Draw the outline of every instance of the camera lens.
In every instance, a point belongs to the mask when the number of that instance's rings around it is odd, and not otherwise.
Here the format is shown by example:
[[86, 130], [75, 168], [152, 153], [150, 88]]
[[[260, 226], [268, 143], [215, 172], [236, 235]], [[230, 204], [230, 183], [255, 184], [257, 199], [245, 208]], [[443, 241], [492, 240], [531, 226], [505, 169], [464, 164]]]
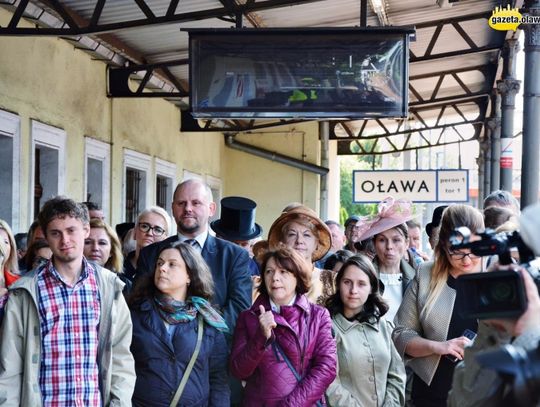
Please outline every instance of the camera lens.
[[515, 286], [512, 282], [503, 280], [497, 281], [493, 281], [486, 285], [485, 289], [481, 292], [480, 296], [480, 300], [483, 305], [488, 306], [504, 306], [513, 303], [515, 300], [516, 295], [515, 290]]

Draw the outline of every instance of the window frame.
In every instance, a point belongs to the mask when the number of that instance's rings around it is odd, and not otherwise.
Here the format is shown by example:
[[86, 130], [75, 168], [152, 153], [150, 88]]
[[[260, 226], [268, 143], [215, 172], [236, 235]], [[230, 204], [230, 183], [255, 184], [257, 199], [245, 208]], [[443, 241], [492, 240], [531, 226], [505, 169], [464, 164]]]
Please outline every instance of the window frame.
[[88, 159], [91, 158], [102, 162], [102, 201], [101, 206], [104, 213], [107, 217], [110, 215], [110, 185], [111, 163], [111, 145], [102, 141], [86, 136], [85, 137], [85, 148], [84, 171], [84, 201], [86, 201], [88, 189]]
[[[13, 147], [12, 152], [12, 200], [11, 207], [12, 207], [10, 223], [12, 230], [19, 231], [23, 229], [22, 220], [20, 215], [23, 207], [22, 202], [24, 201], [21, 197], [21, 187], [22, 183], [21, 164], [22, 155], [21, 146], [21, 121], [20, 116], [0, 109], [0, 134], [12, 138], [12, 143]], [[23, 227], [26, 229], [27, 225]]]

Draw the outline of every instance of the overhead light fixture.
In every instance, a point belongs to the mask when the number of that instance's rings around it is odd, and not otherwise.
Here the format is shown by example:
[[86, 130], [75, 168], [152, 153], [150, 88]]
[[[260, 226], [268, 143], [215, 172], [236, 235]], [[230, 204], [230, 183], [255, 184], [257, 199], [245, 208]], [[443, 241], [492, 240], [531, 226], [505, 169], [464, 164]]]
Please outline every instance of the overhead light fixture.
[[385, 0], [370, 0], [371, 7], [373, 11], [377, 16], [379, 20], [381, 26], [385, 26], [389, 24], [388, 18], [386, 10], [386, 4]]

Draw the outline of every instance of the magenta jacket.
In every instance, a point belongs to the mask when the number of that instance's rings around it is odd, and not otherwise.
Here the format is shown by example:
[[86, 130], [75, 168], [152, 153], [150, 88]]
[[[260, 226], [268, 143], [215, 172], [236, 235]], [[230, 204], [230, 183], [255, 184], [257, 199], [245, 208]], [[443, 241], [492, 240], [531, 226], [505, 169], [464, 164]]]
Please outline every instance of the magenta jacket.
[[[324, 392], [336, 376], [336, 346], [332, 334], [331, 319], [327, 310], [320, 306], [310, 303], [304, 295], [298, 295], [294, 305], [281, 307], [281, 314], [273, 313], [277, 325], [271, 337], [267, 342], [259, 326], [259, 305], [263, 305], [267, 311], [271, 309], [268, 297], [261, 294], [251, 308], [241, 313], [236, 326], [230, 360], [231, 375], [246, 381], [243, 406], [277, 406], [312, 407], [319, 399], [324, 406]], [[274, 340], [278, 343], [303, 379], [299, 382], [273, 346]]]

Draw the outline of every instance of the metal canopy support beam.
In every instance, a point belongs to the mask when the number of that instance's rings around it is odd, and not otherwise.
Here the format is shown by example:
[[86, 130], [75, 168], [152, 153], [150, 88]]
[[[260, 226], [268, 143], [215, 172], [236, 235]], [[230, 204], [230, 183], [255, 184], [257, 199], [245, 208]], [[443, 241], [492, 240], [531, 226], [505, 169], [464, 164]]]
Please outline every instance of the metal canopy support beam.
[[[28, 0], [23, 0], [17, 5], [14, 16], [19, 15], [17, 19], [13, 19], [7, 27], [0, 27], [0, 35], [10, 35], [19, 36], [36, 35], [69, 36], [95, 34], [130, 28], [152, 25], [172, 23], [178, 23], [230, 16], [235, 19], [238, 12], [244, 15], [248, 13], [272, 9], [281, 7], [299, 5], [323, 1], [321, 0], [267, 0], [247, 3], [242, 5], [234, 4], [230, 7], [225, 7], [182, 13], [170, 13], [171, 9], [176, 11], [176, 7], [172, 7], [173, 3], [178, 5], [178, 1], [171, 0], [166, 15], [156, 16], [148, 5], [145, 0], [136, 0], [139, 6], [145, 13], [146, 18], [105, 24], [99, 24], [99, 16], [104, 6], [106, 1], [97, 1], [92, 15], [98, 17], [92, 19], [90, 24], [85, 25], [77, 24], [74, 20], [68, 21], [71, 15], [55, 0], [45, 0], [55, 12], [63, 18], [66, 25], [59, 28], [34, 27], [36, 28], [16, 27], [26, 8]], [[111, 3], [115, 0], [107, 0]], [[53, 5], [58, 3], [57, 8]]]
[[[539, 165], [540, 139], [540, 81], [537, 74], [540, 70], [540, 24], [531, 24], [523, 27], [525, 31], [525, 60], [523, 124], [523, 140], [522, 163], [521, 192], [521, 209], [538, 202], [539, 184]], [[529, 10], [529, 14], [535, 18], [540, 15], [540, 0], [529, 0], [524, 3]]]
[[497, 89], [501, 96], [501, 132], [500, 175], [500, 188], [511, 193], [513, 189], [512, 183], [513, 179], [512, 171], [513, 169], [512, 145], [514, 121], [515, 101], [515, 95], [519, 92], [520, 82], [516, 78], [516, 57], [518, 44], [516, 39], [509, 39], [505, 41], [503, 49], [503, 79], [497, 82]]
[[[174, 80], [175, 86], [180, 90], [177, 92], [164, 92], [156, 91], [144, 92], [146, 86], [150, 77], [153, 75], [156, 70], [160, 70], [170, 80], [174, 79], [167, 68], [173, 66], [184, 65], [188, 63], [187, 59], [177, 60], [164, 63], [141, 65], [117, 68], [108, 66], [107, 70], [108, 76], [108, 88], [107, 97], [186, 97], [190, 94], [184, 90], [182, 86], [178, 81]], [[143, 78], [135, 92], [131, 90], [129, 84], [131, 80], [131, 76], [137, 72], [145, 72]]]

